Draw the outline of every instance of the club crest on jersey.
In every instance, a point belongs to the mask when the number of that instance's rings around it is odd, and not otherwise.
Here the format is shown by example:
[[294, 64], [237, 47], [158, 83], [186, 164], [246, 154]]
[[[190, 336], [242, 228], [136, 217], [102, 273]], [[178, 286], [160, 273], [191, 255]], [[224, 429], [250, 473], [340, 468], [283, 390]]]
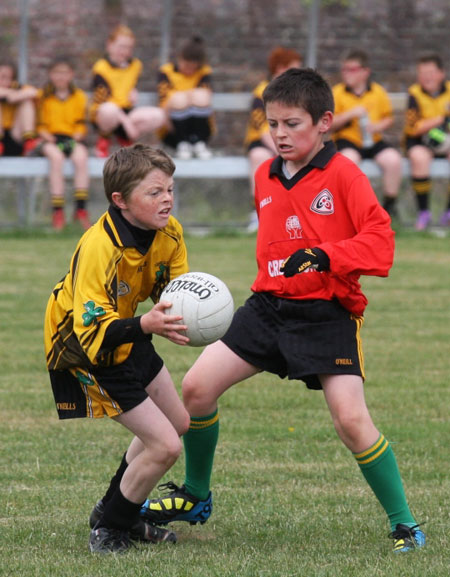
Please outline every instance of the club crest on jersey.
[[286, 223], [286, 231], [288, 232], [290, 239], [297, 239], [302, 238], [302, 228], [299, 219], [296, 215], [292, 215], [287, 218]]
[[314, 199], [310, 207], [310, 210], [318, 214], [326, 215], [330, 215], [334, 213], [334, 204], [333, 197], [331, 193], [328, 189], [323, 189]]
[[121, 280], [120, 282], [119, 280], [118, 290], [117, 292], [118, 296], [124, 296], [130, 293], [131, 291], [130, 287], [125, 281]]

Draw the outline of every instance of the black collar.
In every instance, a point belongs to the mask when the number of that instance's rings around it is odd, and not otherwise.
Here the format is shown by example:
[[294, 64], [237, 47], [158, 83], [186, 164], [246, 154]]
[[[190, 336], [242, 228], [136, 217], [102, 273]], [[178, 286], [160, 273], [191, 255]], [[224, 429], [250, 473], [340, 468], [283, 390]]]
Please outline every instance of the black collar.
[[352, 88], [347, 85], [345, 85], [345, 91], [355, 95], [355, 96], [360, 97], [364, 95], [364, 94], [372, 89], [372, 82], [369, 80], [364, 91], [360, 94], [357, 94]]
[[337, 150], [333, 141], [327, 141], [322, 149], [313, 157], [309, 163], [289, 179], [284, 176], [283, 169], [283, 160], [281, 156], [277, 156], [272, 162], [270, 166], [269, 176], [271, 178], [276, 176], [278, 178], [285, 188], [289, 190], [294, 187], [297, 182], [312, 170], [315, 168], [324, 169], [333, 156], [336, 154]]
[[[147, 253], [155, 237], [157, 230], [146, 230], [134, 226], [125, 219], [119, 209], [111, 205], [108, 207], [108, 213], [112, 220], [119, 236], [120, 241], [123, 247], [127, 248], [134, 247], [143, 255]], [[105, 229], [116, 246], [120, 246], [106, 219], [105, 224]]]

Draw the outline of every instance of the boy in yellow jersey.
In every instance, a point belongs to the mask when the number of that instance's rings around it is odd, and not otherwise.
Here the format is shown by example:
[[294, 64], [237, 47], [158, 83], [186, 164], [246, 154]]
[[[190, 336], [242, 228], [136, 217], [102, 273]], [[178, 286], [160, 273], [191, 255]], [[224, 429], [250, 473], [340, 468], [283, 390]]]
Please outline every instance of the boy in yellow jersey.
[[[245, 144], [250, 167], [249, 179], [253, 205], [254, 187], [254, 177], [256, 170], [262, 162], [276, 155], [276, 149], [271, 137], [268, 124], [266, 119], [262, 97], [263, 92], [271, 79], [277, 77], [289, 68], [301, 68], [303, 60], [302, 57], [296, 50], [280, 46], [276, 46], [269, 54], [267, 64], [268, 66], [269, 78], [260, 82], [253, 91], [251, 107], [244, 144]], [[251, 212], [249, 222], [247, 228], [247, 232], [255, 232], [258, 227], [258, 218], [255, 210]]]
[[206, 61], [206, 54], [203, 40], [198, 37], [194, 37], [184, 44], [175, 63], [167, 63], [159, 69], [158, 84], [159, 104], [166, 112], [168, 116], [168, 124], [165, 130], [161, 131], [160, 135], [164, 143], [175, 149], [177, 157], [181, 159], [189, 159], [194, 155], [201, 159], [208, 159], [213, 155], [207, 145], [214, 128], [214, 119], [212, 105], [212, 85], [211, 80], [212, 70]]
[[[437, 54], [432, 53], [418, 58], [416, 70], [417, 82], [411, 86], [408, 91], [409, 96], [406, 115], [405, 130], [405, 143], [411, 166], [412, 187], [416, 196], [418, 212], [416, 223], [416, 230], [425, 230], [431, 223], [432, 218], [429, 203], [429, 198], [431, 191], [431, 178], [430, 173], [431, 163], [434, 157], [450, 158], [450, 81], [446, 79], [442, 58]], [[450, 226], [450, 187], [446, 206], [440, 220], [441, 226]]]
[[[47, 305], [44, 333], [47, 364], [59, 419], [110, 417], [130, 431], [134, 436], [104, 496], [95, 506], [90, 518], [91, 530], [89, 545], [93, 553], [124, 552], [134, 540], [155, 543], [177, 541], [174, 533], [147, 523], [139, 517], [140, 508], [151, 490], [176, 460], [181, 451], [180, 436], [188, 429], [189, 417], [177, 393], [168, 370], [152, 345], [152, 335], [157, 334], [183, 346], [189, 341], [182, 333], [186, 326], [175, 323], [183, 317], [165, 314], [171, 303], [159, 301], [160, 294], [170, 279], [188, 271], [187, 254], [181, 225], [171, 214], [173, 206], [173, 181], [174, 163], [165, 152], [142, 144], [118, 149], [107, 161], [104, 168], [104, 187], [110, 208], [81, 238], [73, 255], [68, 273], [54, 288]], [[156, 305], [139, 316], [135, 316], [138, 305], [150, 298]]]
[[64, 228], [66, 222], [64, 209], [65, 205], [64, 191], [65, 187], [64, 168], [65, 159], [69, 157], [74, 166], [74, 208], [73, 217], [74, 221], [79, 223], [86, 230], [90, 227], [89, 217], [86, 207], [89, 185], [88, 156], [88, 150], [84, 142], [87, 132], [87, 95], [74, 84], [74, 69], [69, 59], [65, 57], [57, 57], [49, 67], [49, 81], [39, 94], [38, 109], [38, 133], [41, 140], [39, 149], [49, 160], [49, 175], [52, 209], [52, 222], [54, 230], [60, 230]]
[[0, 60], [0, 156], [15, 156], [28, 155], [35, 149], [37, 142], [35, 130], [36, 118], [36, 112], [35, 101], [39, 92], [35, 87], [28, 85], [21, 85], [17, 80], [16, 67], [12, 62], [5, 60]]
[[367, 54], [359, 50], [352, 50], [344, 57], [341, 67], [342, 82], [333, 87], [333, 93], [335, 104], [335, 113], [332, 129], [334, 133], [333, 138], [339, 151], [344, 155], [358, 164], [363, 158], [372, 158], [382, 171], [383, 189], [383, 206], [391, 216], [396, 215], [396, 201], [402, 178], [402, 160], [400, 152], [383, 139], [383, 134], [394, 122], [392, 107], [388, 94], [382, 86], [371, 79], [371, 72]]
[[93, 97], [90, 109], [90, 119], [100, 134], [96, 146], [96, 156], [101, 157], [108, 157], [111, 139], [115, 135], [120, 146], [126, 146], [139, 139], [142, 135], [156, 131], [166, 123], [166, 116], [163, 110], [154, 106], [137, 106], [138, 96], [137, 86], [142, 70], [142, 62], [133, 55], [136, 43], [134, 34], [130, 28], [119, 24], [111, 33], [106, 44], [106, 55], [95, 63], [92, 70], [92, 85]]

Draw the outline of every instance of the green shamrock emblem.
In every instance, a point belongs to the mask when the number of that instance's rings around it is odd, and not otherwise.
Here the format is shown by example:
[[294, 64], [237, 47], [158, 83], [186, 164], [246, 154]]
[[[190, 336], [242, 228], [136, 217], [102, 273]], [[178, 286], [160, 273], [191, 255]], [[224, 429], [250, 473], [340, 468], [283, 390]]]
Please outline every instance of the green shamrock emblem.
[[97, 318], [102, 316], [106, 314], [105, 310], [101, 306], [96, 307], [94, 301], [89, 301], [83, 304], [86, 311], [82, 316], [83, 321], [83, 325], [87, 327], [94, 322], [97, 323]]
[[76, 375], [81, 384], [88, 385], [86, 386], [91, 386], [95, 384], [95, 383], [89, 376], [85, 375], [79, 371], [76, 371]]

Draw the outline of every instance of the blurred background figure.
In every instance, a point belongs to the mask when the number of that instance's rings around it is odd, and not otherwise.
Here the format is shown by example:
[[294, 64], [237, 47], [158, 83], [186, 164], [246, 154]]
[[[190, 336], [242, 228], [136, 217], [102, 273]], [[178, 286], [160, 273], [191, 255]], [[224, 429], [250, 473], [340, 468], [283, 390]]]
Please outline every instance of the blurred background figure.
[[65, 211], [65, 188], [64, 165], [66, 158], [70, 158], [74, 166], [74, 205], [73, 220], [81, 225], [84, 230], [89, 229], [90, 225], [86, 204], [88, 199], [89, 180], [88, 161], [88, 149], [84, 141], [87, 134], [87, 114], [88, 98], [86, 93], [74, 85], [74, 69], [70, 60], [65, 57], [58, 57], [51, 64], [48, 71], [49, 81], [39, 93], [38, 112], [38, 132], [41, 142], [38, 149], [49, 159], [49, 176], [52, 210], [52, 225], [55, 230], [62, 230], [66, 224]]
[[[450, 81], [446, 80], [446, 76], [442, 59], [438, 54], [428, 54], [419, 58], [416, 67], [416, 83], [409, 87], [408, 92], [409, 96], [406, 115], [405, 128], [405, 141], [407, 153], [411, 166], [412, 187], [416, 197], [418, 213], [415, 226], [417, 230], [424, 230], [431, 224], [432, 218], [429, 202], [432, 185], [430, 173], [431, 169], [431, 163], [434, 157], [446, 157], [450, 160]], [[446, 207], [440, 219], [441, 226], [450, 226], [450, 186]]]
[[106, 44], [106, 55], [95, 63], [92, 70], [92, 82], [93, 100], [90, 110], [91, 121], [98, 131], [99, 135], [96, 146], [96, 157], [107, 157], [109, 153], [111, 138], [115, 136], [120, 146], [127, 146], [138, 140], [143, 135], [155, 131], [165, 124], [166, 120], [164, 111], [157, 107], [147, 106], [137, 107], [138, 95], [137, 86], [142, 70], [142, 62], [133, 55], [135, 47], [135, 35], [129, 27], [120, 25], [111, 32]]
[[383, 132], [392, 126], [394, 119], [391, 101], [385, 89], [378, 83], [371, 79], [371, 71], [367, 54], [360, 50], [351, 50], [344, 58], [341, 65], [341, 82], [333, 87], [333, 94], [335, 102], [335, 113], [332, 129], [334, 133], [333, 138], [339, 151], [357, 164], [364, 158], [373, 159], [382, 171], [383, 191], [383, 206], [392, 217], [397, 216], [396, 201], [402, 178], [402, 161], [400, 152], [396, 149], [383, 138]]
[[30, 154], [35, 148], [37, 144], [35, 128], [36, 118], [35, 102], [39, 91], [31, 85], [20, 85], [17, 79], [16, 66], [8, 60], [0, 60], [0, 156], [18, 156]]
[[158, 82], [159, 105], [166, 111], [168, 118], [168, 124], [165, 129], [160, 135], [165, 145], [175, 149], [177, 158], [182, 159], [188, 159], [195, 156], [201, 159], [208, 159], [213, 155], [208, 147], [208, 142], [215, 128], [214, 116], [212, 105], [212, 70], [208, 63], [204, 43], [200, 37], [194, 36], [183, 45], [175, 62], [166, 63], [159, 69]]
[[[271, 51], [268, 57], [268, 78], [260, 82], [253, 91], [253, 96], [249, 118], [244, 142], [250, 166], [250, 171], [249, 175], [250, 183], [250, 189], [252, 193], [252, 200], [254, 195], [254, 174], [259, 165], [266, 160], [276, 155], [276, 150], [270, 135], [268, 124], [266, 120], [262, 96], [263, 93], [270, 80], [281, 74], [290, 68], [300, 68], [303, 63], [302, 57], [296, 50], [284, 47], [278, 46]], [[255, 232], [258, 227], [258, 219], [255, 209], [250, 214], [249, 223], [247, 229], [248, 232]]]

